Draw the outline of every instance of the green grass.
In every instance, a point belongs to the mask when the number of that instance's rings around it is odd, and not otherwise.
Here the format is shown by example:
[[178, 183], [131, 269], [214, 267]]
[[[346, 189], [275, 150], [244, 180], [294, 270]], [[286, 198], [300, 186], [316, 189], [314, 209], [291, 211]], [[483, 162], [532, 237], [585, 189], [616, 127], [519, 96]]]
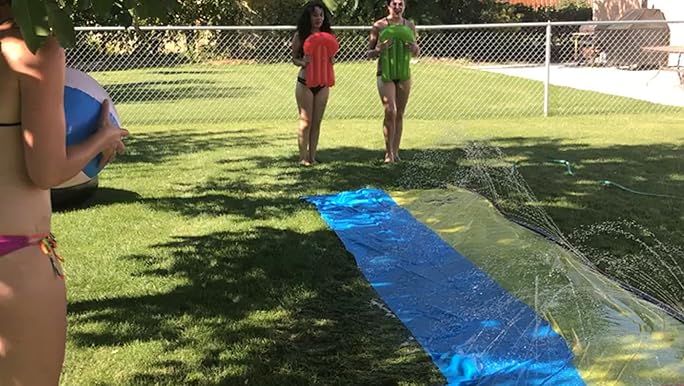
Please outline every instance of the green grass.
[[[297, 69], [291, 64], [217, 64], [200, 66], [182, 66], [171, 68], [155, 68], [97, 73], [93, 74], [102, 84], [106, 85], [128, 125], [146, 124], [211, 123], [233, 121], [292, 119], [297, 116], [294, 101], [294, 88]], [[414, 83], [407, 119], [434, 120], [449, 120], [538, 117], [543, 115], [543, 84], [539, 82], [466, 68], [446, 63], [428, 61], [414, 66]], [[366, 119], [377, 116], [379, 104], [375, 82], [375, 62], [366, 62], [336, 64], [336, 85], [331, 91], [331, 97], [326, 116], [330, 119]], [[671, 113], [684, 112], [683, 108], [659, 105], [643, 101], [586, 91], [567, 90], [563, 87], [551, 86], [550, 114], [556, 116], [571, 116], [579, 113], [599, 115], [621, 113], [664, 112]]]
[[[87, 207], [55, 214], [54, 229], [67, 262], [70, 321], [64, 385], [190, 384], [440, 384], [441, 376], [401, 323], [373, 304], [378, 297], [359, 272], [354, 261], [313, 208], [301, 201], [301, 196], [374, 186], [389, 190], [400, 189], [418, 160], [435, 153], [457, 165], [462, 159], [461, 147], [470, 140], [487, 140], [501, 148], [511, 160], [523, 160], [522, 173], [543, 206], [564, 231], [616, 218], [634, 219], [668, 243], [681, 247], [684, 200], [662, 200], [604, 188], [593, 182], [607, 178], [640, 190], [682, 196], [684, 185], [684, 120], [679, 113], [630, 115], [494, 119], [409, 119], [406, 125], [402, 163], [389, 166], [380, 163], [383, 145], [377, 97], [372, 89], [357, 99], [376, 114], [376, 119], [337, 120], [334, 113], [325, 121], [321, 136], [320, 165], [312, 168], [296, 167], [296, 120], [283, 118], [277, 108], [271, 120], [252, 120], [264, 112], [231, 104], [231, 96], [216, 97], [222, 83], [240, 87], [238, 80], [248, 71], [263, 73], [249, 67], [219, 69], [220, 74], [181, 74], [178, 69], [163, 69], [177, 80], [196, 79], [179, 86], [165, 83], [159, 69], [98, 74], [104, 84], [131, 83], [114, 92], [122, 117], [133, 134], [128, 143], [128, 153], [102, 172], [100, 189]], [[263, 87], [238, 97], [256, 105], [266, 95], [277, 95], [294, 111], [293, 91], [270, 77]], [[564, 175], [561, 170], [534, 162], [549, 158], [564, 158], [576, 164], [576, 177]], [[410, 109], [420, 112], [429, 99], [417, 85]], [[605, 238], [596, 241], [596, 247], [620, 251], [625, 247]], [[143, 98], [124, 100], [131, 91], [153, 89]], [[436, 178], [447, 178], [450, 170], [447, 163], [435, 168]], [[494, 89], [496, 77], [481, 73], [480, 83]], [[206, 110], [181, 108], [189, 101], [208, 106]], [[292, 69], [283, 67], [283, 81], [290, 85]], [[176, 87], [186, 87], [191, 97], [179, 97]], [[357, 100], [340, 92], [337, 103]], [[618, 98], [615, 103], [642, 103]], [[515, 113], [515, 104], [503, 108]], [[470, 98], [463, 105], [476, 105]]]

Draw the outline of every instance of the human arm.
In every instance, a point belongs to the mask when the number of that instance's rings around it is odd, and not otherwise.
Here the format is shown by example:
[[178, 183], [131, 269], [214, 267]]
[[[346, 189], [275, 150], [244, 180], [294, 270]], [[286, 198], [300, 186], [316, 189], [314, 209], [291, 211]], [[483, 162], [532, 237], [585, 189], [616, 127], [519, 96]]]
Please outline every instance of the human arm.
[[415, 57], [419, 56], [421, 51], [420, 47], [417, 43], [418, 39], [418, 37], [415, 24], [413, 22], [409, 22], [409, 26], [413, 32], [415, 38], [413, 42], [407, 44], [412, 56]]
[[[117, 154], [123, 154], [125, 150], [125, 146], [122, 141], [112, 144], [102, 152], [102, 156], [97, 167], [102, 168], [114, 160]], [[109, 130], [113, 128], [118, 129], [112, 122], [109, 116], [111, 102], [108, 100], [104, 100], [101, 105], [99, 124], [100, 130]], [[128, 136], [128, 131], [126, 131], [125, 136]]]
[[305, 67], [308, 63], [310, 58], [307, 54], [302, 56], [298, 55], [303, 51], [303, 43], [300, 39], [298, 33], [295, 33], [291, 44], [292, 48], [292, 62], [297, 66], [301, 67]]
[[82, 143], [70, 147], [65, 146], [66, 130], [63, 95], [64, 91], [65, 59], [64, 52], [55, 38], [49, 38], [46, 42], [35, 54], [31, 53], [23, 42], [14, 44], [12, 48], [15, 54], [12, 63], [13, 70], [18, 74], [21, 98], [21, 115], [23, 135], [25, 163], [29, 178], [39, 188], [48, 189], [60, 184], [76, 175], [86, 164], [100, 153], [109, 149], [123, 150], [122, 138], [129, 132], [119, 129], [112, 125], [101, 126], [95, 133]]
[[392, 43], [390, 40], [386, 41], [379, 42], [379, 33], [382, 26], [379, 21], [372, 26], [370, 35], [368, 49], [366, 52], [366, 57], [373, 59], [379, 57], [382, 51], [386, 48], [390, 47]]

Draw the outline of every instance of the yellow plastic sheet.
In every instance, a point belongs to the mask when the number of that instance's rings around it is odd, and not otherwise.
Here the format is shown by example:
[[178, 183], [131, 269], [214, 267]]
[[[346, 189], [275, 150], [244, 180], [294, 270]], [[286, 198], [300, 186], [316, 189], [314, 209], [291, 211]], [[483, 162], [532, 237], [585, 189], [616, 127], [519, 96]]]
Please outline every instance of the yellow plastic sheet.
[[565, 338], [575, 355], [575, 365], [588, 385], [665, 385], [684, 384], [684, 325], [652, 304], [643, 300], [582, 263], [578, 257], [544, 237], [504, 218], [488, 200], [470, 191], [451, 188], [443, 190], [392, 192], [392, 197], [397, 203], [411, 212], [414, 217], [430, 227], [459, 252], [481, 268], [502, 286], [538, 312]]

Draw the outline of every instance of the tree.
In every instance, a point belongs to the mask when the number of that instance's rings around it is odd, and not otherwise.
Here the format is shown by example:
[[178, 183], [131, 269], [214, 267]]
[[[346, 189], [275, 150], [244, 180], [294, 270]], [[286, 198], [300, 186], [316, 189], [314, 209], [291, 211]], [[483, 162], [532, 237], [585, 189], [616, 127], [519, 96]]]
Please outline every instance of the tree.
[[340, 25], [368, 25], [377, 18], [378, 18], [381, 12], [384, 13], [386, 1], [382, 0], [330, 0], [325, 2], [333, 14], [335, 19], [335, 24]]
[[248, 11], [241, 1], [233, 0], [180, 0], [178, 8], [175, 13], [167, 22], [177, 25], [237, 25], [242, 24]]
[[[170, 23], [181, 25], [270, 25], [295, 24], [302, 6], [309, 0], [12, 0], [12, 6], [15, 18], [30, 49], [34, 51], [43, 43], [49, 34], [55, 34], [63, 46], [72, 47], [75, 43], [74, 25], [156, 25]], [[509, 5], [496, 0], [405, 0], [407, 4], [407, 16], [419, 24], [461, 24], [506, 21], [515, 20], [515, 13]], [[386, 0], [322, 0], [332, 11], [335, 25], [367, 25], [386, 14]]]
[[499, 21], [499, 15], [507, 5], [497, 0], [443, 0], [421, 1], [410, 1], [408, 9], [419, 24], [463, 24], [482, 23]]
[[120, 25], [129, 26], [133, 23], [134, 19], [164, 21], [178, 9], [179, 5], [178, 0], [12, 0], [12, 9], [15, 19], [28, 46], [34, 52], [41, 46], [50, 34], [54, 34], [64, 47], [72, 47], [75, 43], [74, 23], [72, 17], [76, 17], [91, 14], [92, 16], [85, 19], [90, 20], [104, 19], [115, 22]]

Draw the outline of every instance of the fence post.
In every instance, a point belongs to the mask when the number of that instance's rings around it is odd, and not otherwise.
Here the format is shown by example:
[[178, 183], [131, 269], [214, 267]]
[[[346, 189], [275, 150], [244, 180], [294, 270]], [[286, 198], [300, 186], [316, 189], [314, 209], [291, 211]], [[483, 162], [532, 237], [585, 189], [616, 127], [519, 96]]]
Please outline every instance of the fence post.
[[551, 21], [549, 20], [546, 26], [546, 39], [545, 46], [546, 50], [545, 55], [545, 65], [546, 73], [544, 83], [544, 117], [549, 117], [549, 109], [550, 87], [550, 75], [551, 53], [551, 34], [552, 30]]

